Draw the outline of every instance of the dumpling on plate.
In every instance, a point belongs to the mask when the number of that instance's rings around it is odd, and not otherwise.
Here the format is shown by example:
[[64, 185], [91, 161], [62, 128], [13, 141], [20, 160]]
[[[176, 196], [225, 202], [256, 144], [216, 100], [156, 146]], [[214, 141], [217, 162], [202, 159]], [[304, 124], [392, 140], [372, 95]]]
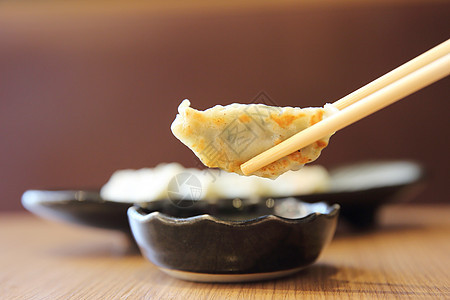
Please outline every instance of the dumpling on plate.
[[208, 189], [208, 197], [213, 198], [239, 198], [243, 199], [256, 198], [287, 197], [305, 195], [316, 193], [324, 192], [328, 190], [330, 183], [330, 179], [328, 171], [324, 167], [317, 165], [307, 166], [297, 171], [288, 171], [277, 178], [273, 180], [266, 178], [251, 176], [243, 176], [233, 173], [224, 172], [218, 173], [215, 181], [211, 182]]
[[126, 203], [138, 203], [142, 206], [153, 201], [169, 199], [176, 204], [178, 200], [204, 200], [212, 201], [219, 199], [231, 199], [235, 198], [246, 199], [254, 199], [276, 197], [286, 197], [304, 195], [326, 191], [330, 183], [329, 174], [323, 166], [307, 166], [296, 172], [288, 171], [274, 180], [254, 176], [246, 177], [227, 172], [222, 172], [216, 169], [208, 170], [202, 170], [194, 168], [186, 168], [177, 163], [162, 163], [152, 168], [117, 170], [103, 187], [100, 192], [102, 198], [111, 201]]
[[[323, 108], [274, 107], [261, 104], [232, 104], [225, 106], [217, 105], [204, 111], [200, 111], [190, 107], [190, 102], [186, 99], [179, 105], [178, 114], [171, 126], [172, 133], [183, 143], [192, 150], [204, 165], [212, 168], [217, 167], [226, 171], [244, 175], [240, 169], [240, 165], [257, 155], [278, 144], [300, 131], [318, 122], [337, 111], [332, 105], [327, 105]], [[251, 174], [272, 179], [289, 170], [298, 170], [305, 164], [317, 160], [322, 150], [328, 145], [329, 135], [308, 146], [276, 161]]]
[[[177, 163], [162, 163], [153, 168], [131, 169], [118, 170], [114, 172], [108, 181], [101, 189], [100, 193], [102, 198], [111, 201], [129, 203], [145, 203], [157, 200], [168, 199], [173, 201], [180, 200], [198, 200], [206, 198], [209, 194], [209, 187], [214, 180], [219, 175], [218, 170], [211, 170], [207, 173], [201, 170], [194, 168], [186, 168]], [[214, 175], [214, 179], [211, 175]]]

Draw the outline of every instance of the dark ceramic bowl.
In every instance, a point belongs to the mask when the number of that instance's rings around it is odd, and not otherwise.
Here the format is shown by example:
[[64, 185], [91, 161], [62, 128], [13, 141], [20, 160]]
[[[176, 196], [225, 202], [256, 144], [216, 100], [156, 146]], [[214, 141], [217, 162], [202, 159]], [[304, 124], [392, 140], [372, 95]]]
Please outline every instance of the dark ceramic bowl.
[[22, 205], [31, 212], [43, 218], [77, 224], [87, 226], [113, 230], [118, 230], [127, 233], [130, 231], [126, 213], [131, 204], [127, 203], [119, 203], [105, 200], [101, 198], [98, 191], [68, 190], [28, 190], [22, 196]]
[[165, 272], [175, 277], [187, 280], [207, 282], [228, 282], [261, 280], [283, 276], [293, 273], [313, 263], [326, 245], [330, 242], [335, 232], [340, 206], [321, 203], [310, 204], [301, 202], [293, 198], [275, 200], [271, 199], [256, 202], [237, 200], [211, 204], [203, 201], [194, 202], [194, 205], [176, 206], [168, 201], [158, 201], [146, 209], [136, 206], [128, 208], [128, 216], [132, 232], [143, 255]]
[[[411, 199], [423, 186], [424, 172], [422, 167], [416, 163], [408, 161], [377, 161], [375, 162], [357, 163], [330, 170], [331, 186], [329, 191], [322, 193], [294, 196], [301, 201], [312, 203], [318, 202], [339, 203], [341, 207], [340, 217], [354, 228], [365, 229], [376, 225], [376, 214], [379, 208], [386, 203]], [[73, 190], [27, 190], [22, 197], [22, 205], [30, 211], [44, 218], [106, 229], [120, 230], [129, 233], [129, 226], [125, 211], [133, 204], [127, 203], [118, 203], [102, 199], [97, 191]], [[217, 202], [218, 206], [233, 200], [230, 199]], [[150, 204], [150, 209], [158, 210], [158, 204]], [[186, 211], [187, 214], [192, 214], [192, 211]], [[171, 208], [166, 206], [166, 210]]]
[[424, 168], [415, 162], [402, 160], [396, 160], [392, 161], [376, 161], [351, 164], [332, 169], [330, 172], [330, 188], [327, 192], [298, 196], [297, 198], [310, 203], [321, 201], [329, 203], [339, 203], [341, 207], [340, 217], [354, 228], [363, 230], [376, 226], [376, 216], [379, 208], [387, 203], [395, 202], [407, 201], [411, 199], [422, 190], [425, 184], [425, 173]]

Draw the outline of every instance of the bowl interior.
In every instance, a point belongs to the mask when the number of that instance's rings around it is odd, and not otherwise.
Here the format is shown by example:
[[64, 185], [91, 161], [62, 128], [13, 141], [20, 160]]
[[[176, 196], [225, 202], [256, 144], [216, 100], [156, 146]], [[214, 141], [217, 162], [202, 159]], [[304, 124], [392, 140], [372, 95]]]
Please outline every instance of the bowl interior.
[[213, 202], [204, 200], [199, 200], [195, 201], [189, 200], [176, 200], [178, 201], [164, 200], [157, 201], [150, 203], [146, 203], [144, 207], [140, 207], [139, 212], [146, 214], [153, 211], [157, 211], [169, 217], [176, 218], [189, 218], [207, 214], [220, 220], [227, 221], [243, 221], [257, 219], [265, 216], [272, 215], [287, 219], [298, 219], [314, 213], [329, 214], [333, 209], [333, 207], [321, 202], [317, 203], [304, 203], [295, 198], [289, 197], [290, 198], [271, 199], [273, 198], [263, 199], [220, 199]]

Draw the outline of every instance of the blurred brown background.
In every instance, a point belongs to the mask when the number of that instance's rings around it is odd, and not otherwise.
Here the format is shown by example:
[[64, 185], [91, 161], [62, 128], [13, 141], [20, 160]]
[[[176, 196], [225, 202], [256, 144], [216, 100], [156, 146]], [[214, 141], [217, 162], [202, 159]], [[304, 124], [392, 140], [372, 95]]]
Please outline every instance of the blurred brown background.
[[[450, 1], [346, 1], [340, 2], [326, 1], [319, 5], [311, 1], [292, 3], [288, 1], [253, 1], [241, 4], [219, 1], [212, 4], [205, 2], [3, 2], [0, 6], [0, 210], [20, 210], [20, 195], [28, 188], [100, 187], [116, 169], [153, 166], [161, 162], [179, 161], [188, 167], [198, 165], [195, 156], [171, 135], [170, 126], [182, 99], [189, 98], [196, 108], [204, 109], [214, 105], [236, 102], [249, 103], [262, 90], [266, 91], [274, 102], [282, 106], [318, 106], [337, 99], [450, 37]], [[431, 175], [427, 190], [415, 201], [432, 202], [448, 202], [449, 132], [449, 79], [447, 78], [368, 118], [338, 133], [316, 163], [330, 167], [349, 162], [368, 159], [410, 159], [419, 161], [427, 167]]]

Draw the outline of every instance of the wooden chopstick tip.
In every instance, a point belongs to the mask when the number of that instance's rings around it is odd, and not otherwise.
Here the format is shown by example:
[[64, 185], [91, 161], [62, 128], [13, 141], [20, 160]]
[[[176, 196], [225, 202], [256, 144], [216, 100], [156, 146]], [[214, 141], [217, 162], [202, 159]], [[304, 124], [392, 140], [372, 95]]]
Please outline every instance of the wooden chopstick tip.
[[241, 164], [240, 168], [243, 174], [247, 176], [251, 175], [252, 174], [251, 165], [249, 165], [249, 162], [251, 161], [248, 161], [246, 162], [242, 164]]

